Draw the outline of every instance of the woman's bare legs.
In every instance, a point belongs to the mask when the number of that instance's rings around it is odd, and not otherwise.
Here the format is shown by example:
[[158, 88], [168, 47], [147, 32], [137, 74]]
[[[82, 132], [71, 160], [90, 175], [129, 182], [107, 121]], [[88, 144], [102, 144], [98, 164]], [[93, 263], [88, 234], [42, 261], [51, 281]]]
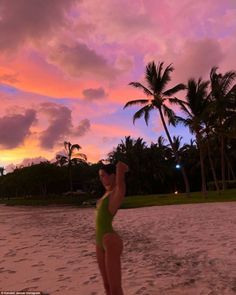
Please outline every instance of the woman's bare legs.
[[104, 249], [97, 245], [96, 246], [96, 252], [97, 260], [99, 268], [100, 271], [102, 276], [104, 288], [105, 288], [106, 295], [111, 295], [110, 288], [109, 289], [109, 284], [106, 272], [105, 259], [105, 253]]
[[105, 250], [105, 262], [106, 272], [108, 280], [110, 293], [109, 295], [124, 295], [122, 288], [121, 262], [121, 256], [123, 249], [123, 242], [119, 235], [118, 234], [113, 232], [114, 233], [108, 233], [104, 234], [103, 239], [103, 243]]

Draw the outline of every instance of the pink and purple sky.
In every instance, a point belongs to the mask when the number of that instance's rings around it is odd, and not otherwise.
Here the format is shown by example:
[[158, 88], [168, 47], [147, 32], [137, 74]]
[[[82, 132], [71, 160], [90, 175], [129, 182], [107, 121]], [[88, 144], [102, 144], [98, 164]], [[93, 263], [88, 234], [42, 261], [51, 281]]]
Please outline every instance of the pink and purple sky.
[[[146, 98], [141, 91], [128, 86], [128, 82], [135, 81], [145, 83], [144, 78], [145, 67], [149, 61], [164, 61], [166, 66], [172, 62], [175, 69], [168, 89], [178, 83], [186, 83], [189, 78], [208, 78], [211, 66], [218, 66], [220, 72], [236, 69], [236, 0], [158, 0], [118, 0], [46, 0], [0, 0], [0, 166], [5, 166], [9, 170], [16, 165], [39, 161], [43, 159], [53, 160], [56, 154], [63, 151], [63, 141], [79, 144], [91, 163], [101, 160], [128, 135], [136, 139], [141, 136], [146, 143], [156, 142], [158, 136], [165, 135], [157, 113], [152, 111], [148, 127], [143, 117], [132, 124], [132, 116], [141, 106], [129, 107], [123, 111], [123, 106], [127, 101], [140, 98]], [[191, 136], [185, 127], [170, 128], [171, 135], [183, 135], [182, 143], [189, 143]], [[184, 98], [185, 92], [180, 92], [178, 96]]]

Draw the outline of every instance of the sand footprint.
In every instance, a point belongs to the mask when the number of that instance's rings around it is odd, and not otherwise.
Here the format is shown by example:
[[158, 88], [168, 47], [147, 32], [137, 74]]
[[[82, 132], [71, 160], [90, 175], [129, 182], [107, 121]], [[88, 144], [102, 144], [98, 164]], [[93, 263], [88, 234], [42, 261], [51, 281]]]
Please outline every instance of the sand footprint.
[[31, 283], [39, 281], [41, 278], [42, 277], [35, 277], [37, 278], [33, 278], [31, 279], [26, 281], [26, 283]]
[[147, 290], [146, 287], [141, 287], [138, 291], [137, 290], [135, 294], [138, 294], [136, 295], [141, 294], [143, 293], [143, 292]]
[[27, 260], [26, 258], [24, 258], [20, 259], [13, 262], [21, 262]]
[[57, 271], [66, 270], [68, 268], [64, 267], [60, 267], [54, 270]]
[[67, 264], [74, 264], [76, 262], [74, 260], [71, 260], [67, 261]]
[[95, 280], [97, 277], [97, 275], [94, 275], [88, 278], [91, 280]]
[[90, 281], [87, 281], [83, 282], [84, 285], [86, 285], [90, 283]]
[[146, 283], [150, 286], [154, 286], [155, 285], [153, 280], [146, 280]]
[[3, 256], [6, 257], [11, 257], [16, 256], [16, 253], [15, 253], [11, 251], [7, 253]]
[[58, 282], [61, 281], [65, 281], [70, 280], [71, 282], [71, 277], [62, 277], [57, 280]]
[[40, 261], [39, 263], [35, 264], [32, 265], [32, 267], [45, 266], [45, 264], [44, 263]]
[[74, 269], [72, 270], [74, 271], [80, 271], [82, 269], [79, 267]]
[[13, 270], [6, 270], [1, 272], [15, 273], [17, 272]]

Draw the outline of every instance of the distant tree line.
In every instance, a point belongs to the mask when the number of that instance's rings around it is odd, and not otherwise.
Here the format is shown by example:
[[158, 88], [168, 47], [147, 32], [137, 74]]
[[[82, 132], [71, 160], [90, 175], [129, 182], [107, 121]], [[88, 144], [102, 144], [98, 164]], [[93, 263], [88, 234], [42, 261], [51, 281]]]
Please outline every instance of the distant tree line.
[[[126, 176], [127, 190], [127, 195], [146, 194], [167, 193], [176, 191], [181, 192], [185, 192], [185, 185], [180, 170], [177, 165], [176, 159], [171, 147], [161, 135], [156, 141], [149, 146], [144, 142], [142, 138], [134, 139], [128, 136], [111, 152], [108, 155], [107, 161], [115, 164], [120, 160], [125, 162], [129, 165], [130, 169]], [[87, 192], [93, 197], [99, 197], [104, 191], [98, 176], [98, 171], [103, 160], [93, 164], [82, 161], [78, 161], [74, 160], [69, 169], [68, 162], [63, 164], [58, 161], [51, 163], [47, 161], [25, 167], [16, 168], [13, 172], [7, 174], [0, 177], [0, 197], [7, 197], [38, 196], [46, 196], [52, 194], [60, 194], [70, 191], [72, 185], [74, 191], [81, 190]], [[191, 140], [190, 144], [181, 144], [181, 137], [173, 137], [173, 143], [178, 151], [181, 163], [185, 168], [188, 175], [191, 191], [197, 191], [201, 190], [201, 170], [199, 156], [199, 150], [195, 141]], [[227, 141], [226, 150], [226, 184], [230, 187], [234, 187], [236, 183], [235, 179], [236, 157], [236, 140], [232, 139], [231, 141]], [[220, 179], [221, 171], [221, 151], [217, 139], [211, 138], [210, 145], [211, 153], [214, 155], [211, 160], [214, 167], [217, 179]], [[204, 162], [208, 189], [216, 189], [213, 179], [209, 157], [205, 157]], [[222, 183], [220, 180], [219, 184], [222, 189]]]

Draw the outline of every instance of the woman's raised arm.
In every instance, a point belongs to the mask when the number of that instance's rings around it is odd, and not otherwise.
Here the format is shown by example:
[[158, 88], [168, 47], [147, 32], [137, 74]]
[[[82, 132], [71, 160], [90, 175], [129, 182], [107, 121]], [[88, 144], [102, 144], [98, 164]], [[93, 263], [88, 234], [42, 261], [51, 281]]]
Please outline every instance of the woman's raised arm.
[[129, 166], [124, 163], [120, 161], [116, 164], [116, 183], [115, 188], [111, 196], [111, 202], [110, 207], [113, 213], [114, 214], [118, 209], [122, 203], [126, 193], [126, 192], [125, 173], [129, 171]]

